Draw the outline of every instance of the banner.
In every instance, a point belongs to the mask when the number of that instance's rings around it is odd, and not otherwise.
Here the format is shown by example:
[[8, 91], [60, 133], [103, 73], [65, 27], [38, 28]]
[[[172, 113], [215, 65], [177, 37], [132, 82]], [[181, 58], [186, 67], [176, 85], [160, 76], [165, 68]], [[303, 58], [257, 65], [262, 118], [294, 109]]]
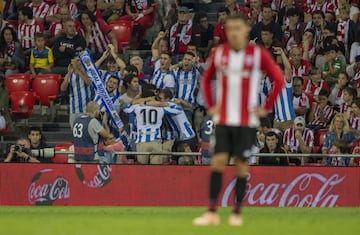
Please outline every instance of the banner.
[[112, 121], [116, 126], [119, 130], [120, 129], [124, 126], [122, 121], [121, 120], [119, 115], [114, 108], [113, 103], [110, 98], [104, 84], [96, 67], [94, 63], [88, 50], [86, 48], [86, 50], [79, 53], [78, 52], [78, 56], [82, 65], [90, 80], [91, 80], [95, 90], [100, 96], [105, 106], [106, 110]]
[[[0, 205], [75, 205], [110, 206], [207, 206], [209, 167], [203, 166], [177, 166], [123, 165], [59, 164], [22, 164], [2, 163], [0, 167]], [[251, 167], [245, 200], [245, 206], [300, 207], [360, 207], [360, 168], [350, 167], [263, 167]], [[233, 189], [235, 182], [233, 178], [234, 167], [227, 167], [223, 179], [223, 187], [218, 205], [225, 206], [233, 205], [234, 197]]]

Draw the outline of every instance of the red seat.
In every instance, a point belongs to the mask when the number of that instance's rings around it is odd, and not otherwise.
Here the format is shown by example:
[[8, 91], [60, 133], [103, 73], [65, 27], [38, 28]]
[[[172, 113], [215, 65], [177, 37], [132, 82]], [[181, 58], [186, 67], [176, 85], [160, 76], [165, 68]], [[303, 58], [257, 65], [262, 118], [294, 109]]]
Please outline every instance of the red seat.
[[26, 118], [30, 117], [34, 109], [35, 97], [34, 93], [29, 91], [15, 91], [10, 94], [11, 106], [10, 112], [11, 116], [15, 117], [16, 118]]
[[43, 78], [50, 79], [58, 81], [59, 85], [63, 79], [63, 77], [59, 74], [39, 74], [35, 77], [38, 78]]
[[29, 91], [30, 89], [30, 84], [31, 80], [21, 76], [13, 76], [9, 75], [7, 79], [6, 77], [5, 83], [9, 94], [16, 91]]
[[15, 78], [28, 80], [30, 83], [32, 79], [32, 75], [30, 74], [21, 73], [17, 73], [15, 74], [11, 74], [7, 76], [7, 79], [10, 79]]
[[50, 106], [50, 102], [56, 99], [59, 93], [59, 81], [54, 79], [55, 78], [43, 77], [38, 77], [38, 76], [33, 80], [32, 84], [33, 92], [34, 90], [37, 100], [39, 100], [41, 105]]
[[[68, 154], [54, 154], [56, 155], [52, 158], [52, 162], [55, 163], [67, 163], [68, 161]], [[70, 143], [62, 143], [64, 144], [59, 144], [55, 145], [55, 152], [60, 151], [69, 151], [70, 147], [74, 144]]]
[[116, 37], [118, 45], [118, 49], [119, 51], [125, 46], [129, 45], [131, 41], [134, 24], [132, 21], [118, 20], [120, 21], [115, 21], [110, 23], [109, 25], [114, 33]]

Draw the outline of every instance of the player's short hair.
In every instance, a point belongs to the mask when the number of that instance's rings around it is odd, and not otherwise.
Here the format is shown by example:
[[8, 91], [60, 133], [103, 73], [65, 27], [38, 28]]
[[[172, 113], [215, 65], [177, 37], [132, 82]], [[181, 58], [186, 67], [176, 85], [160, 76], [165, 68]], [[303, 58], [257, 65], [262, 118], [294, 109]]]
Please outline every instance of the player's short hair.
[[220, 7], [219, 9], [218, 7], [217, 13], [217, 17], [219, 17], [219, 13], [225, 12], [229, 17], [230, 13], [230, 10], [226, 7]]
[[330, 32], [335, 35], [336, 31], [336, 28], [334, 26], [330, 25], [325, 25], [324, 28], [324, 30], [328, 30]]
[[303, 32], [305, 33], [306, 32], [310, 32], [313, 36], [314, 38], [315, 34], [315, 31], [313, 29], [309, 28], [310, 29], [307, 29]]
[[129, 85], [132, 81], [134, 78], [138, 78], [135, 76], [131, 73], [130, 73], [126, 75], [125, 76], [123, 82], [124, 87], [127, 89], [128, 89]]
[[293, 79], [293, 81], [297, 80], [301, 82], [301, 84], [304, 84], [304, 80], [303, 77], [299, 76], [294, 76]]
[[299, 12], [298, 8], [294, 7], [289, 8], [286, 12], [286, 14], [289, 18], [289, 16], [300, 16], [300, 10]]
[[33, 131], [38, 132], [39, 132], [41, 136], [42, 133], [41, 128], [37, 126], [32, 126], [29, 128], [28, 135]]
[[172, 99], [173, 97], [173, 93], [170, 89], [166, 88], [161, 90], [160, 90], [159, 94], [160, 93], [164, 94], [164, 98], [167, 99]]
[[271, 4], [268, 3], [262, 4], [261, 10], [262, 8], [262, 10], [266, 8], [270, 8], [272, 10]]
[[171, 56], [169, 52], [168, 51], [164, 51], [160, 53], [160, 57], [162, 55], [167, 55], [171, 60]]
[[155, 85], [150, 83], [144, 83], [144, 85], [143, 83], [141, 87], [142, 91], [143, 93], [145, 90], [149, 90], [154, 91], [157, 89]]
[[325, 18], [325, 13], [323, 11], [319, 10], [315, 10], [312, 14], [312, 17], [314, 17], [314, 15], [320, 15], [324, 20]]
[[33, 19], [33, 12], [32, 8], [31, 8], [27, 6], [24, 6], [20, 8], [19, 11], [20, 12], [25, 16], [29, 17], [27, 18], [29, 19]]
[[244, 14], [236, 14], [234, 15], [228, 16], [226, 20], [226, 22], [231, 21], [237, 20], [242, 21], [245, 23], [246, 23], [247, 19]]
[[270, 25], [263, 25], [261, 28], [261, 32], [268, 32], [272, 34], [273, 34], [273, 33], [272, 29]]
[[328, 97], [329, 96], [329, 92], [326, 90], [322, 89], [322, 91], [321, 89], [318, 95], [319, 96]]
[[139, 72], [137, 68], [135, 66], [131, 65], [127, 65], [124, 69], [125, 70], [129, 73], [133, 74], [137, 74], [135, 75], [138, 76]]
[[141, 64], [143, 64], [143, 59], [139, 56], [134, 56], [130, 58], [130, 64], [134, 61], [140, 61]]
[[91, 101], [87, 103], [86, 107], [86, 111], [87, 113], [91, 113], [95, 112], [99, 107], [99, 104], [98, 103], [94, 101]]
[[318, 73], [322, 74], [319, 68], [315, 66], [312, 66], [310, 69], [309, 74], [311, 75], [320, 74]]
[[183, 55], [189, 55], [193, 57], [195, 57], [195, 54], [191, 52], [187, 52]]
[[357, 96], [357, 93], [356, 89], [355, 89], [351, 87], [345, 87], [344, 90], [344, 92], [347, 92], [350, 96], [355, 97]]

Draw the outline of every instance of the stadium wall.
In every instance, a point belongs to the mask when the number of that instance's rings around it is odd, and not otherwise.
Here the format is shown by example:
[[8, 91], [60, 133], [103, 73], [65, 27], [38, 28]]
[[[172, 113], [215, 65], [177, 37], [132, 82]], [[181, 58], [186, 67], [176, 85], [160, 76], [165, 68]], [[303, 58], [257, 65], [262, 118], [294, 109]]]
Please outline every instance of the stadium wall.
[[[198, 166], [143, 166], [123, 165], [49, 164], [0, 164], [0, 205], [67, 205], [122, 206], [203, 206], [207, 204], [207, 192], [209, 168]], [[360, 207], [360, 168], [330, 167], [259, 167], [252, 167], [245, 201], [247, 206], [300, 207]], [[232, 191], [235, 183], [233, 179], [233, 167], [228, 167], [225, 172], [223, 188], [219, 202], [223, 206], [231, 206], [234, 199]]]

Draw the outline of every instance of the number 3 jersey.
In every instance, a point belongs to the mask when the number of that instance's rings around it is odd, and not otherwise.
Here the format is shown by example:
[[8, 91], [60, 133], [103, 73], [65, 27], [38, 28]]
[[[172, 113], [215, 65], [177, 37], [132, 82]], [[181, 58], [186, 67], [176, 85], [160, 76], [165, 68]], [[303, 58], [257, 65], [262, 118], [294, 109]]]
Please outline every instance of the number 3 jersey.
[[135, 105], [129, 106], [129, 105], [124, 108], [124, 112], [129, 113], [134, 113], [136, 118], [137, 132], [137, 138], [136, 143], [149, 142], [162, 139], [161, 132], [161, 127], [163, 118], [165, 114], [171, 114], [175, 115], [181, 112], [181, 109], [174, 107], [157, 107], [142, 105]]
[[201, 139], [201, 152], [202, 156], [206, 158], [210, 158], [211, 154], [211, 150], [210, 145], [211, 138], [214, 134], [215, 129], [215, 125], [213, 121], [211, 116], [206, 115], [203, 120], [200, 131]]

